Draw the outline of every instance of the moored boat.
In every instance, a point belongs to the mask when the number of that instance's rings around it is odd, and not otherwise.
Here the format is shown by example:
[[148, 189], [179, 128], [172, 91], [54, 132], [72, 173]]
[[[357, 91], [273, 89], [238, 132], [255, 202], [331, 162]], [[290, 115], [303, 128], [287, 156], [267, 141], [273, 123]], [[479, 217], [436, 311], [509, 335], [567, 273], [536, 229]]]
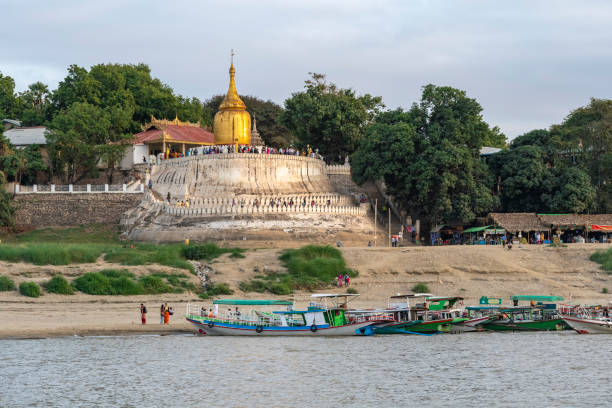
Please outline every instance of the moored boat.
[[[482, 327], [487, 330], [502, 331], [556, 331], [568, 329], [568, 327], [559, 314], [555, 303], [543, 303], [558, 301], [564, 298], [557, 296], [525, 295], [514, 295], [511, 298], [515, 306], [505, 307], [500, 306], [498, 319], [483, 325]], [[528, 306], [518, 306], [518, 301], [528, 301], [532, 304]]]
[[567, 306], [561, 308], [563, 313], [562, 318], [566, 324], [580, 334], [612, 334], [612, 320], [610, 316], [608, 307], [596, 306]]
[[[367, 327], [379, 321], [368, 317], [352, 316], [350, 322], [345, 313], [345, 309], [349, 297], [359, 295], [313, 295], [317, 300], [326, 297], [343, 297], [345, 301], [339, 307], [325, 307], [320, 304], [312, 302], [306, 310], [293, 310], [293, 302], [289, 301], [269, 300], [237, 300], [233, 299], [215, 300], [213, 305], [230, 305], [236, 307], [236, 313], [230, 310], [225, 314], [210, 314], [194, 312], [188, 307], [186, 318], [195, 328], [198, 333], [207, 335], [238, 336], [252, 335], [257, 336], [334, 336], [365, 335], [374, 334]], [[286, 306], [286, 310], [276, 310], [269, 312], [261, 310], [238, 311], [237, 306]]]

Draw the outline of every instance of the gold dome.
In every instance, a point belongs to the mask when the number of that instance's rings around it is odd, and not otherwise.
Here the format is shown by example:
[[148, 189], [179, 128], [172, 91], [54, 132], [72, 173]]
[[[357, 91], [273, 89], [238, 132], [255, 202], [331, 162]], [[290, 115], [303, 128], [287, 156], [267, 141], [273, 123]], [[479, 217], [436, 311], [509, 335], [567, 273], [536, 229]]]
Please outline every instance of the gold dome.
[[232, 62], [229, 70], [230, 80], [228, 91], [219, 107], [219, 111], [215, 114], [214, 123], [214, 128], [215, 144], [244, 144], [249, 145], [251, 141], [251, 120], [250, 115], [246, 110], [246, 106], [237, 94], [235, 83], [235, 69]]

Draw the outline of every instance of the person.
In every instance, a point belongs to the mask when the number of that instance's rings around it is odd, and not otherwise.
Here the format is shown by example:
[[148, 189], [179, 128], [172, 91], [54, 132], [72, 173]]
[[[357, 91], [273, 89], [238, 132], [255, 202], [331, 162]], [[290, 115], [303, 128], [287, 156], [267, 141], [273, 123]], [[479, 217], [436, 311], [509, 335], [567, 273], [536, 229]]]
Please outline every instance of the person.
[[149, 179], [148, 186], [149, 189], [152, 189], [152, 186], [153, 184], [151, 179]]
[[231, 320], [232, 318], [232, 313], [231, 308], [228, 308], [226, 314], [226, 318]]
[[344, 277], [344, 286], [346, 287], [350, 286], [349, 285], [350, 278], [348, 274], [347, 273]]
[[146, 307], [142, 302], [140, 306], [141, 318], [141, 322], [143, 325], [146, 324], [146, 315], [147, 311]]
[[234, 315], [237, 320], [240, 319], [241, 314], [237, 306], [235, 309]]
[[162, 302], [160, 309], [160, 324], [164, 324], [165, 308], [163, 303]]
[[343, 277], [343, 276], [341, 273], [337, 278], [337, 287], [342, 287]]
[[167, 196], [167, 200], [170, 204], [171, 198], [171, 194], [168, 190]]
[[200, 315], [201, 317], [205, 317], [206, 315], [206, 309], [202, 306], [200, 311]]
[[212, 308], [209, 309], [208, 317], [210, 318], [214, 318], [214, 316]]
[[146, 160], [146, 156], [143, 155], [143, 163], [144, 163], [148, 162]]
[[370, 247], [372, 246], [372, 242], [370, 241], [369, 240], [367, 246]]
[[170, 311], [168, 306], [167, 303], [164, 306], [164, 324], [169, 324], [169, 321]]

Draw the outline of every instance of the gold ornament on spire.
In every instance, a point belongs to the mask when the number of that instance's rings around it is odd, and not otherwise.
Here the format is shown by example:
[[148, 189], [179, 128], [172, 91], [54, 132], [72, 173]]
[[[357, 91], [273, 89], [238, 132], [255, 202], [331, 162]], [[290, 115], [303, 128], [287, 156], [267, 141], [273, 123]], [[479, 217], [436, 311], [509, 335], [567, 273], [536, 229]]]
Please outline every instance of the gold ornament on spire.
[[214, 119], [214, 132], [216, 144], [244, 144], [249, 145], [251, 142], [251, 121], [249, 113], [246, 110], [246, 106], [237, 93], [235, 82], [235, 69], [233, 63], [234, 51], [232, 48], [231, 53], [231, 63], [229, 71], [230, 79], [228, 91], [220, 105]]

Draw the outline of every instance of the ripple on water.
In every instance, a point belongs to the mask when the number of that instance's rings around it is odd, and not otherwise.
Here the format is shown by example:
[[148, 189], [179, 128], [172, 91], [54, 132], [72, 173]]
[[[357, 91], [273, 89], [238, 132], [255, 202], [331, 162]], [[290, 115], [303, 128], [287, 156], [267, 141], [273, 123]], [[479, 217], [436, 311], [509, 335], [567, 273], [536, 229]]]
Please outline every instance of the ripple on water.
[[368, 406], [384, 407], [424, 405], [446, 407], [495, 405], [501, 407], [520, 407], [536, 404], [549, 407], [582, 406], [609, 406], [609, 358], [612, 351], [612, 336], [582, 336], [568, 333], [481, 333], [425, 337], [419, 336], [388, 336], [337, 338], [251, 338], [176, 336], [148, 336], [66, 338], [0, 341], [0, 376], [3, 380], [0, 407], [56, 406], [61, 407], [84, 406], [114, 407], [119, 406], [176, 407], [203, 406], [246, 407], [271, 406], [363, 407]]

